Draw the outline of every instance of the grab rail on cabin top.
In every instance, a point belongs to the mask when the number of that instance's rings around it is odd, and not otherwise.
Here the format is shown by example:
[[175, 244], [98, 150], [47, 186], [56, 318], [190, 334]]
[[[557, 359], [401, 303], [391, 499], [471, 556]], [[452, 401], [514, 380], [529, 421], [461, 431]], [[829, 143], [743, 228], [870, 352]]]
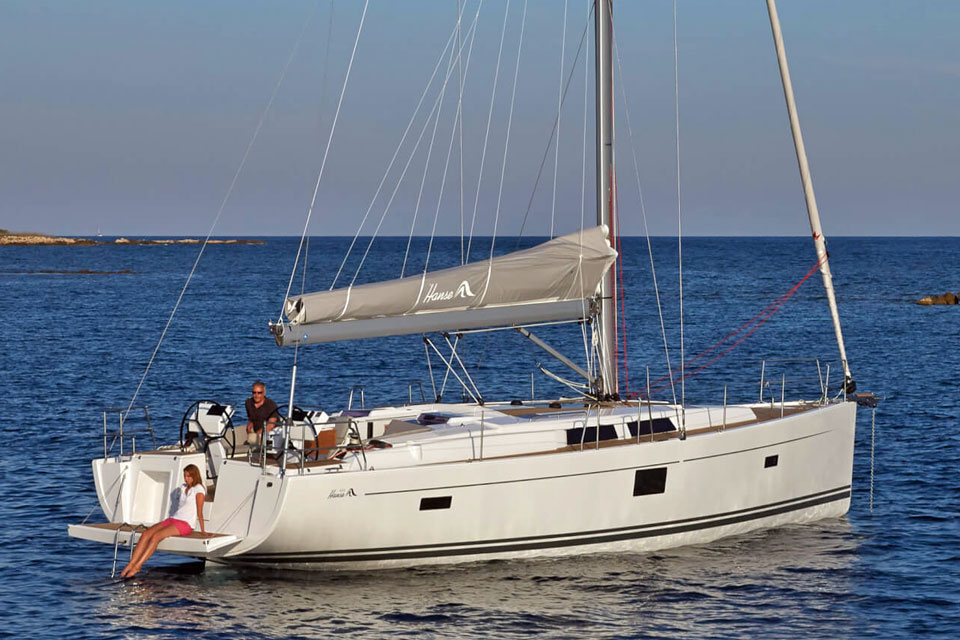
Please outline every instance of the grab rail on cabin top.
[[[135, 438], [137, 433], [147, 433], [152, 441], [153, 449], [157, 448], [156, 441], [149, 414], [147, 405], [125, 408], [107, 408], [102, 410], [103, 422], [103, 434], [104, 458], [108, 457], [113, 448], [119, 443], [118, 457], [123, 456], [124, 438], [125, 434], [131, 436], [131, 448], [135, 447]], [[128, 428], [125, 433], [125, 423], [129, 422], [128, 413], [132, 411], [142, 409], [146, 426], [132, 429]], [[108, 428], [108, 414], [118, 414], [118, 425], [116, 429], [112, 430]]]
[[[584, 416], [582, 420], [575, 420], [572, 425], [572, 429], [581, 428], [580, 439], [580, 451], [584, 450], [586, 434], [589, 428], [590, 412], [592, 407], [588, 405], [584, 411]], [[595, 438], [594, 445], [596, 450], [599, 450], [600, 434], [600, 418], [599, 405], [596, 405], [596, 413]], [[625, 419], [621, 419], [621, 428], [626, 424]]]
[[365, 409], [364, 385], [355, 385], [350, 388], [347, 410], [351, 410], [354, 397], [354, 392], [359, 391], [360, 398], [361, 410]]
[[413, 406], [413, 390], [415, 386], [419, 387], [421, 398], [421, 403], [426, 403], [424, 391], [422, 382], [416, 381], [412, 381], [408, 386], [408, 404]]

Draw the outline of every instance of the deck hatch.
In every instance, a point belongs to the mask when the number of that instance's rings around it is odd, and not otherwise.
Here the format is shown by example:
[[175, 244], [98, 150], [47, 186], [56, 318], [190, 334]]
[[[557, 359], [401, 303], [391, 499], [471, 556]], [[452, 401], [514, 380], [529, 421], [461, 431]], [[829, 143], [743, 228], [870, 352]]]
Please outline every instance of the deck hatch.
[[651, 469], [641, 469], [636, 471], [633, 492], [633, 496], [649, 495], [654, 494], [661, 494], [665, 492], [665, 486], [667, 471], [667, 467], [662, 467]]
[[765, 458], [764, 468], [769, 468], [774, 467], [778, 465], [778, 455], [772, 455]]
[[426, 497], [421, 499], [420, 506], [420, 511], [431, 510], [446, 509], [450, 508], [452, 500], [452, 496], [445, 496], [441, 497]]

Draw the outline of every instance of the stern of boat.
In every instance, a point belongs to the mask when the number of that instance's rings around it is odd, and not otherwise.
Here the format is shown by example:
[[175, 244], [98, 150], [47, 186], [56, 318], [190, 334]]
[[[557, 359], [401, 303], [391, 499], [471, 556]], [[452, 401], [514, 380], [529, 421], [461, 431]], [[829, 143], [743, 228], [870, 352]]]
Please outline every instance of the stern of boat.
[[169, 509], [172, 492], [181, 485], [185, 467], [192, 464], [200, 469], [202, 476], [206, 477], [206, 462], [204, 454], [177, 451], [157, 451], [93, 460], [92, 468], [99, 504], [107, 520], [112, 523], [153, 524], [164, 519]]

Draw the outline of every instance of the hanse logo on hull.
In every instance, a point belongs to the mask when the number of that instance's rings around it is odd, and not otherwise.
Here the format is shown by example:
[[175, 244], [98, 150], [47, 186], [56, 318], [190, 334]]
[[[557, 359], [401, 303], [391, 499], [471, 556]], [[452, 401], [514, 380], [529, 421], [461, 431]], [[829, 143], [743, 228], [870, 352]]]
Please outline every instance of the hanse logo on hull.
[[464, 298], [475, 297], [475, 295], [470, 288], [469, 283], [465, 280], [460, 283], [456, 290], [437, 291], [437, 283], [431, 283], [422, 301], [424, 303], [450, 300], [456, 297]]

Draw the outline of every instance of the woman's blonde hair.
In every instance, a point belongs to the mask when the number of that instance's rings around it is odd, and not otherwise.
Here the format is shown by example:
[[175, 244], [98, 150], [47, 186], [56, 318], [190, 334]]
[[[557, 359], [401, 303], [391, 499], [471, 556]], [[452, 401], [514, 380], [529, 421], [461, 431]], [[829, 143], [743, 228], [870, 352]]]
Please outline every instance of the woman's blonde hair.
[[196, 465], [191, 464], [184, 467], [184, 472], [189, 475], [192, 481], [190, 487], [202, 484], [202, 478], [199, 470]]

